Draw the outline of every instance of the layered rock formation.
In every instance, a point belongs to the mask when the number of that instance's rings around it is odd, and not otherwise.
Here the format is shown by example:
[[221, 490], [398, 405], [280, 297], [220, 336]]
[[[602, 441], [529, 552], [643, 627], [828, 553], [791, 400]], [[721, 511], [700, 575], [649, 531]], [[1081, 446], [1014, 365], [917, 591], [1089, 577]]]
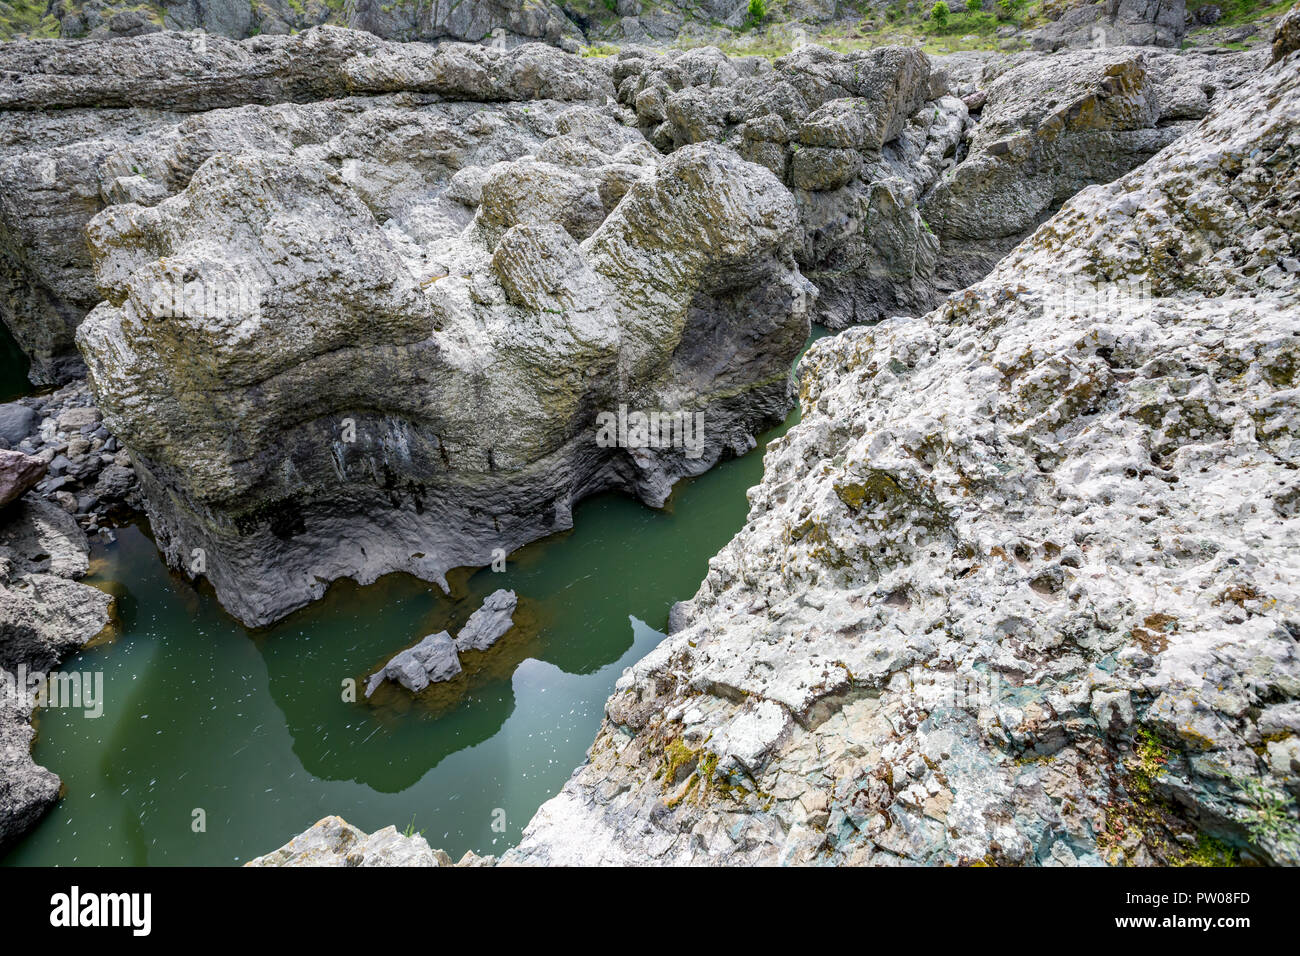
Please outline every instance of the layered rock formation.
[[109, 622], [112, 601], [107, 593], [74, 581], [88, 570], [88, 544], [76, 521], [62, 510], [30, 494], [0, 510], [0, 848], [6, 847], [32, 827], [59, 797], [60, 778], [32, 761], [31, 748], [34, 733], [31, 721], [37, 690], [44, 692], [44, 678], [63, 659], [100, 633]]
[[819, 341], [802, 364], [803, 422], [770, 448], [746, 528], [715, 558], [697, 596], [673, 612], [674, 634], [621, 678], [587, 764], [538, 814], [508, 861], [532, 863], [719, 862], [945, 863], [1300, 862], [1300, 582], [1296, 562], [1300, 284], [1300, 72], [1294, 52], [1216, 104], [1201, 126], [1116, 183], [1084, 189], [987, 277], [920, 320], [895, 320]]
[[[124, 202], [153, 203], [183, 187], [201, 163], [216, 151], [246, 146], [287, 151], [313, 143], [323, 144], [345, 130], [356, 150], [366, 127], [359, 115], [370, 108], [378, 115], [406, 114], [416, 136], [432, 137], [439, 118], [411, 112], [423, 100], [504, 103], [533, 100], [603, 102], [613, 89], [601, 70], [538, 43], [504, 54], [473, 46], [386, 43], [364, 33], [324, 27], [293, 37], [259, 37], [243, 43], [171, 33], [100, 43], [31, 42], [0, 45], [0, 71], [23, 78], [0, 91], [0, 317], [32, 361], [32, 379], [38, 383], [62, 382], [85, 371], [72, 339], [75, 328], [100, 299], [83, 232], [88, 221], [107, 205]], [[488, 139], [490, 116], [463, 132], [455, 129], [474, 108], [445, 108], [441, 117], [447, 145], [427, 148], [426, 172], [457, 168], [465, 149]], [[496, 147], [504, 159], [542, 135], [532, 127], [511, 144]], [[230, 115], [210, 112], [250, 104], [272, 107]], [[297, 102], [314, 104], [297, 109], [282, 105]], [[390, 155], [401, 148], [390, 140]]]
[[460, 2], [419, 3], [408, 0], [351, 0], [345, 4], [332, 0], [305, 3], [290, 0], [162, 0], [145, 4], [116, 0], [52, 0], [43, 29], [55, 29], [63, 39], [137, 37], [168, 30], [197, 31], [223, 38], [242, 39], [260, 35], [284, 35], [327, 24], [367, 31], [384, 39], [403, 41], [458, 40], [476, 42], [490, 38], [494, 42], [513, 45], [528, 39], [576, 46], [580, 31], [560, 6], [545, 0], [464, 0]]
[[[700, 472], [788, 411], [788, 365], [807, 333], [809, 288], [790, 258], [797, 232], [794, 204], [774, 176], [712, 143], [680, 151], [664, 162], [608, 109], [547, 103], [485, 111], [457, 105], [357, 110], [345, 101], [319, 107], [221, 114], [235, 148], [217, 152], [203, 127], [180, 129], [174, 155], [208, 154], [181, 191], [155, 205], [112, 205], [86, 227], [99, 288], [106, 297], [77, 332], [108, 429], [132, 451], [157, 540], [172, 564], [212, 581], [225, 607], [248, 624], [265, 623], [316, 597], [338, 576], [366, 582], [397, 569], [438, 581], [451, 567], [489, 563], [491, 556], [570, 525], [572, 504], [589, 493], [620, 487], [658, 506], [679, 476]], [[596, 442], [595, 416], [622, 407], [705, 420], [700, 447], [684, 447], [666, 432], [621, 448]], [[296, 144], [280, 129], [315, 126], [314, 142]]]
[[[1259, 59], [1252, 54], [1211, 57], [1131, 51], [1075, 54], [1068, 58], [967, 56], [947, 58], [937, 72], [918, 52], [890, 49], [842, 56], [811, 46], [771, 64], [756, 58], [731, 59], [712, 49], [662, 54], [630, 47], [612, 61], [583, 60], [536, 43], [504, 54], [479, 47], [385, 43], [367, 34], [324, 27], [293, 37], [259, 37], [241, 43], [169, 33], [103, 43], [19, 43], [0, 46], [0, 69], [23, 78], [0, 93], [0, 315], [31, 360], [34, 382], [61, 382], [82, 373], [74, 329], [101, 299], [84, 236], [85, 224], [106, 206], [126, 202], [152, 205], [183, 188], [200, 164], [216, 152], [246, 147], [287, 153], [316, 145], [344, 172], [372, 177], [388, 212], [429, 187], [412, 176], [442, 181], [460, 168], [520, 156], [552, 134], [557, 102], [603, 104], [612, 95], [635, 111], [640, 132], [664, 152], [699, 141], [721, 141], [773, 171], [795, 195], [803, 237], [797, 260], [822, 291], [815, 318], [833, 327], [926, 310], [942, 295], [980, 277], [1034, 222], [1022, 220], [1010, 235], [1004, 206], [1026, 205], [1008, 185], [1027, 178], [1043, 216], [1076, 188], [1115, 177], [1170, 140]], [[969, 222], [941, 239], [924, 209], [932, 193], [936, 204], [989, 210], [992, 236]], [[437, 127], [447, 143], [412, 162], [402, 156], [401, 135], [427, 140]], [[386, 144], [383, 156], [364, 157], [370, 109]], [[507, 143], [496, 137], [503, 119], [517, 131]], [[464, 180], [451, 192], [472, 196], [479, 183]], [[982, 130], [984, 113], [996, 117], [997, 136]], [[511, 110], [508, 103], [539, 102], [537, 108]], [[213, 111], [256, 104], [265, 110]], [[422, 100], [444, 104], [419, 113]], [[618, 147], [635, 144], [622, 129]], [[1046, 98], [1059, 73], [1064, 85]]]
[[1182, 56], [1137, 49], [1074, 53], [1055, 57], [978, 55], [945, 58], [937, 69], [915, 49], [886, 48], [841, 55], [810, 45], [776, 61], [730, 59], [714, 49], [661, 54], [633, 47], [621, 51], [612, 70], [620, 101], [635, 110], [641, 131], [662, 151], [710, 139], [732, 144], [744, 157], [767, 166], [790, 188], [798, 203], [804, 239], [798, 258], [802, 271], [820, 290], [814, 321], [835, 328], [928, 310], [944, 295], [981, 278], [1020, 239], [1084, 185], [1111, 180], [1147, 159], [1205, 114], [1215, 94], [1235, 86], [1262, 62], [1257, 54], [1224, 57]]
[[1098, 48], [1128, 46], [1178, 47], [1186, 31], [1187, 12], [1185, 0], [1102, 0], [1096, 3], [1078, 5], [1068, 9], [1056, 20], [1031, 32], [1030, 36], [1034, 49], [1050, 51], [1066, 48]]

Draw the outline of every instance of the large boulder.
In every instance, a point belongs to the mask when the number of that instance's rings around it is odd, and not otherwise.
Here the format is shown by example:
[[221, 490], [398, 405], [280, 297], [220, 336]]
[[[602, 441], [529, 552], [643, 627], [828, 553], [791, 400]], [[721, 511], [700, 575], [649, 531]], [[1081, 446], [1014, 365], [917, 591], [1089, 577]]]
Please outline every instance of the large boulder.
[[45, 476], [48, 466], [47, 462], [39, 458], [16, 451], [0, 450], [0, 508], [16, 500], [33, 487]]
[[[330, 581], [345, 575], [366, 582], [400, 569], [441, 583], [450, 567], [488, 564], [495, 549], [509, 550], [569, 525], [575, 501], [599, 490], [621, 488], [658, 507], [679, 477], [699, 473], [784, 415], [792, 403], [787, 369], [807, 333], [810, 290], [793, 263], [797, 210], [774, 176], [715, 143], [682, 150], [666, 160], [625, 155], [602, 113], [568, 108], [552, 129], [565, 142], [547, 154], [570, 167], [520, 157], [515, 172], [533, 182], [589, 183], [607, 217], [581, 243], [551, 218], [566, 211], [547, 194], [505, 196], [490, 168], [472, 215], [473, 189], [452, 199], [425, 185], [450, 174], [435, 140], [426, 159], [404, 142], [400, 166], [375, 169], [325, 150], [218, 152], [202, 164], [179, 193], [152, 206], [109, 206], [86, 230], [105, 301], [80, 326], [78, 338], [106, 426], [132, 453], [157, 541], [174, 567], [209, 577], [225, 607], [247, 623], [266, 623], [319, 596]], [[654, 414], [668, 427], [650, 440], [601, 443], [597, 419], [622, 407]], [[471, 125], [500, 149], [534, 150], [512, 126], [478, 119]], [[370, 140], [345, 154], [378, 158]], [[605, 154], [590, 141], [602, 137], [619, 155]]]

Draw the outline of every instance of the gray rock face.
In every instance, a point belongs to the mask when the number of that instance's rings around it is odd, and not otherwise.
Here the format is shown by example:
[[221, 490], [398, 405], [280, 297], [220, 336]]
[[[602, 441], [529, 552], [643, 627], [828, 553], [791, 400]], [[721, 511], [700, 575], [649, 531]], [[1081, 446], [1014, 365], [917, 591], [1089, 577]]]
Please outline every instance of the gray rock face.
[[[1229, 58], [1183, 57], [1156, 51], [1098, 51], [1061, 56], [972, 54], [947, 57], [936, 70], [918, 50], [886, 48], [846, 56], [807, 46], [773, 64], [730, 59], [715, 49], [659, 54], [635, 47], [620, 52], [612, 73], [620, 101], [636, 111], [639, 128], [661, 151], [708, 139], [732, 143], [745, 158], [768, 167], [791, 189], [798, 203], [804, 240], [798, 259], [802, 272], [820, 288], [814, 319], [832, 328], [925, 311], [943, 296], [985, 276], [1000, 257], [1066, 198], [1089, 183], [1109, 181], [1140, 163], [1186, 130], [1185, 122], [1204, 116], [1213, 93], [1234, 86], [1259, 63], [1255, 54]], [[951, 224], [957, 217], [970, 220], [966, 228]]]
[[481, 651], [488, 649], [510, 630], [513, 625], [513, 616], [519, 602], [515, 592], [503, 589], [492, 593], [470, 617], [455, 638], [455, 647], [462, 652], [470, 650]]
[[446, 631], [426, 636], [415, 646], [397, 654], [382, 668], [369, 678], [365, 692], [368, 698], [386, 680], [396, 682], [413, 693], [419, 693], [431, 684], [453, 679], [460, 674], [462, 669], [457, 652], [457, 646]]
[[1186, 0], [1103, 0], [1094, 4], [1070, 8], [1056, 21], [1029, 33], [1034, 49], [1046, 51], [1065, 49], [1146, 46], [1178, 48], [1186, 29]]
[[88, 570], [87, 540], [71, 516], [40, 498], [29, 497], [9, 505], [0, 516], [0, 672], [0, 767], [0, 848], [5, 847], [29, 830], [58, 799], [60, 778], [31, 759], [31, 745], [34, 733], [31, 723], [34, 687], [18, 687], [19, 675], [45, 674], [108, 625], [112, 600], [106, 593], [74, 581]]
[[[577, 58], [551, 71], [547, 46], [505, 52], [445, 46], [416, 55], [323, 30], [316, 41], [338, 49], [374, 48], [345, 71], [404, 88], [418, 69], [427, 98], [399, 94], [207, 112], [116, 145], [108, 163], [87, 162], [85, 175], [109, 180], [116, 200], [85, 226], [100, 304], [77, 332], [106, 429], [130, 451], [159, 544], [175, 567], [192, 569], [196, 548], [226, 607], [248, 623], [265, 623], [315, 598], [340, 575], [366, 581], [398, 569], [439, 582], [450, 567], [488, 563], [491, 555], [568, 526], [574, 501], [602, 489], [624, 489], [657, 506], [680, 476], [697, 474], [785, 414], [793, 401], [785, 369], [806, 335], [812, 290], [794, 266], [797, 209], [774, 176], [715, 143], [683, 148], [665, 161], [603, 96], [609, 79]], [[656, 414], [670, 426], [654, 440], [601, 443], [597, 420], [622, 408]], [[67, 130], [34, 119], [24, 127], [53, 142]], [[252, 43], [225, 52], [248, 61]], [[59, 96], [80, 96], [70, 79]]]
[[576, 41], [581, 39], [581, 33], [560, 7], [546, 0], [542, 2], [524, 2], [520, 0], [471, 0], [459, 3], [443, 2], [428, 4], [413, 2], [384, 3], [380, 0], [358, 0], [347, 21], [347, 26], [393, 40], [462, 40], [474, 42], [491, 37], [499, 40], [522, 38], [536, 39], [558, 45], [566, 38]]
[[430, 3], [396, 0], [392, 3], [364, 0], [345, 4], [305, 3], [285, 0], [160, 0], [157, 7], [114, 9], [115, 2], [105, 3], [95, 0], [77, 4], [56, 0], [50, 9], [61, 25], [61, 34], [65, 39], [133, 37], [162, 30], [201, 31], [211, 36], [239, 40], [259, 35], [284, 35], [328, 24], [368, 32], [387, 40], [408, 41], [452, 40], [517, 44], [534, 39], [553, 44], [576, 41], [582, 34], [560, 7], [546, 0], [470, 0]]
[[1206, 120], [1137, 170], [1077, 194], [980, 283], [923, 318], [851, 330], [815, 344], [801, 365], [802, 422], [769, 451], [745, 529], [715, 558], [697, 595], [673, 615], [677, 631], [620, 679], [588, 762], [538, 814], [506, 863], [1011, 863], [1053, 865], [1176, 862], [1203, 836], [1228, 842], [1247, 860], [1300, 863], [1295, 707], [1300, 698], [1297, 441], [1297, 260], [1300, 252], [1300, 74], [1295, 53], [1216, 101]]
[[[0, 316], [32, 362], [31, 377], [38, 384], [62, 382], [85, 372], [73, 340], [78, 323], [101, 299], [83, 234], [87, 222], [108, 204], [127, 202], [154, 204], [183, 185], [206, 156], [247, 136], [262, 146], [288, 150], [319, 137], [327, 140], [350, 113], [355, 121], [361, 102], [340, 100], [353, 94], [406, 94], [457, 101], [498, 102], [541, 100], [602, 102], [613, 91], [601, 70], [549, 46], [534, 43], [502, 54], [475, 46], [386, 43], [366, 33], [325, 27], [294, 36], [259, 37], [239, 43], [222, 38], [170, 33], [107, 42], [35, 41], [0, 45], [0, 71], [24, 76], [22, 84], [7, 84], [0, 94]], [[320, 107], [270, 109], [233, 120], [208, 116], [208, 111], [251, 104], [280, 104], [324, 100]], [[452, 152], [466, 137], [451, 132], [445, 152]]]

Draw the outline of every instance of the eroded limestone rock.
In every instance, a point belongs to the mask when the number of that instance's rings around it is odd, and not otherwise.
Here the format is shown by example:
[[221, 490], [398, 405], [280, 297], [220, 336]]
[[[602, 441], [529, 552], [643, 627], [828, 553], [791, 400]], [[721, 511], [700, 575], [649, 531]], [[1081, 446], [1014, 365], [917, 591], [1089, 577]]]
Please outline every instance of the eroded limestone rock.
[[539, 812], [506, 862], [535, 863], [1011, 863], [1053, 865], [1177, 862], [1204, 840], [1222, 840], [1247, 860], [1300, 863], [1294, 708], [1300, 696], [1300, 583], [1293, 552], [1300, 535], [1296, 470], [1300, 201], [1300, 77], [1295, 53], [1216, 102], [1204, 123], [1117, 182], [1085, 188], [978, 284], [918, 321], [900, 319], [817, 342], [802, 364], [802, 422], [769, 449], [746, 527], [713, 561], [698, 594], [672, 615], [677, 631], [621, 678], [586, 766]]
[[[451, 567], [489, 563], [490, 556], [569, 525], [573, 502], [600, 489], [621, 488], [661, 505], [676, 478], [703, 470], [789, 410], [787, 366], [807, 333], [810, 290], [792, 262], [797, 220], [792, 200], [774, 177], [721, 146], [700, 143], [652, 166], [642, 156], [614, 209], [582, 243], [550, 219], [506, 213], [489, 175], [472, 221], [446, 213], [456, 202], [426, 196], [418, 209], [346, 166], [337, 170], [315, 152], [218, 152], [199, 167], [182, 191], [154, 206], [112, 205], [87, 227], [100, 286], [107, 297], [77, 333], [108, 428], [132, 453], [158, 543], [175, 566], [190, 569], [196, 548], [224, 605], [247, 623], [266, 623], [320, 595], [329, 581], [347, 575], [365, 583], [396, 569], [439, 581]], [[705, 417], [701, 447], [603, 447], [596, 442], [595, 416], [623, 406]], [[609, 168], [632, 165], [611, 160], [565, 172], [599, 192]], [[158, 291], [192, 288], [226, 293], [199, 302]], [[539, 160], [516, 160], [527, 169], [550, 167]], [[555, 211], [544, 192], [531, 200]]]

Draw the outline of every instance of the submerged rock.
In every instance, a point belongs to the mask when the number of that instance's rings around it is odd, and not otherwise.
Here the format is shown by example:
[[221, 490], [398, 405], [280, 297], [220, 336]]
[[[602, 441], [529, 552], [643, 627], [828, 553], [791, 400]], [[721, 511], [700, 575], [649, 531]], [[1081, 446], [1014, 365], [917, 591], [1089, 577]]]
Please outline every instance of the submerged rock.
[[427, 635], [416, 645], [397, 654], [382, 668], [369, 678], [365, 691], [367, 698], [387, 679], [397, 683], [413, 693], [419, 693], [431, 684], [453, 679], [459, 675], [462, 669], [457, 652], [457, 646], [447, 631]]
[[483, 651], [488, 649], [510, 630], [514, 623], [513, 616], [518, 604], [518, 598], [513, 591], [501, 589], [488, 596], [483, 603], [469, 618], [455, 639], [456, 648], [462, 652], [469, 650]]

